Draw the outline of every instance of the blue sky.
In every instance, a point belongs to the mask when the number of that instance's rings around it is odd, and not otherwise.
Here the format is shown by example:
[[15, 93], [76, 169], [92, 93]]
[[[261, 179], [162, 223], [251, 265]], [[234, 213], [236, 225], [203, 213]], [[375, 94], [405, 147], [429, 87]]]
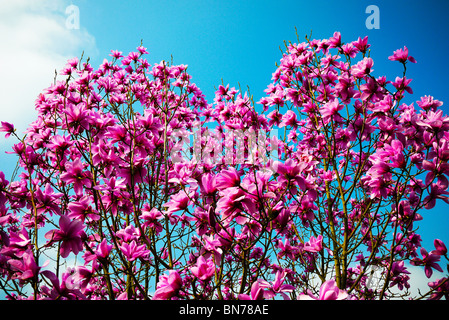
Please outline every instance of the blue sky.
[[[449, 65], [446, 61], [449, 45], [446, 40], [449, 30], [449, 1], [336, 1], [332, 0], [318, 1], [220, 1], [206, 0], [182, 1], [166, 0], [159, 1], [73, 1], [80, 9], [80, 25], [94, 35], [99, 52], [93, 61], [100, 62], [112, 48], [127, 52], [135, 48], [142, 39], [150, 54], [148, 60], [158, 62], [173, 55], [175, 63], [188, 64], [193, 79], [209, 98], [213, 93], [213, 86], [221, 83], [221, 78], [233, 85], [240, 82], [243, 88], [249, 85], [255, 97], [261, 96], [274, 70], [274, 63], [280, 59], [279, 47], [286, 40], [296, 41], [295, 26], [302, 42], [304, 35], [312, 32], [317, 39], [331, 37], [334, 31], [340, 31], [344, 41], [348, 42], [367, 35], [372, 46], [372, 53], [375, 63], [374, 69], [377, 74], [399, 75], [402, 70], [400, 64], [388, 62], [387, 57], [396, 49], [407, 45], [419, 63], [409, 69], [416, 94], [432, 94], [444, 100], [449, 82], [445, 76], [449, 70]], [[380, 29], [368, 30], [364, 24], [369, 15], [365, 13], [366, 6], [376, 4], [380, 12]], [[437, 86], [429, 81], [433, 76], [439, 80]]]
[[[401, 65], [387, 60], [393, 51], [406, 45], [418, 64], [409, 64], [408, 73], [414, 93], [405, 100], [410, 103], [425, 95], [431, 95], [445, 103], [443, 109], [445, 114], [449, 114], [449, 65], [448, 61], [449, 43], [449, 1], [404, 1], [325, 0], [317, 1], [286, 0], [268, 1], [221, 1], [205, 0], [113, 1], [62, 0], [40, 1], [20, 0], [16, 1], [0, 0], [0, 35], [3, 40], [0, 46], [0, 95], [2, 99], [0, 106], [0, 120], [14, 122], [21, 131], [34, 119], [33, 102], [39, 92], [52, 82], [55, 69], [60, 70], [67, 59], [85, 53], [95, 68], [115, 49], [127, 53], [135, 49], [142, 42], [149, 52], [148, 59], [151, 64], [172, 58], [175, 64], [187, 64], [193, 81], [201, 88], [211, 103], [215, 88], [223, 81], [233, 86], [249, 87], [256, 101], [262, 97], [263, 91], [271, 81], [271, 75], [281, 56], [279, 48], [284, 40], [296, 42], [295, 26], [301, 41], [311, 32], [314, 39], [330, 38], [334, 31], [341, 31], [343, 42], [349, 42], [368, 35], [374, 65], [374, 76], [386, 75], [390, 80], [402, 73]], [[435, 209], [422, 213], [424, 220], [420, 223], [426, 249], [433, 250], [433, 238], [438, 237], [449, 243], [449, 206], [441, 202]], [[3, 154], [12, 144], [1, 136], [0, 141], [0, 169], [10, 176], [13, 159]], [[67, 19], [66, 8], [72, 4], [79, 8], [80, 29], [68, 29], [65, 23]], [[365, 22], [370, 14], [365, 12], [368, 5], [375, 5], [379, 8], [380, 29], [367, 29]]]

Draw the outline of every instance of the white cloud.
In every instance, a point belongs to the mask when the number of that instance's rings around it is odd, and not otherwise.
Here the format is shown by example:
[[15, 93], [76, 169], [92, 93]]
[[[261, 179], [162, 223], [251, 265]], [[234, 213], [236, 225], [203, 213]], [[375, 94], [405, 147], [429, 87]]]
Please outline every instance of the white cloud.
[[[84, 51], [86, 56], [95, 57], [98, 53], [94, 38], [82, 25], [77, 29], [68, 28], [66, 22], [71, 15], [66, 13], [66, 9], [71, 3], [65, 0], [0, 0], [0, 37], [1, 41], [0, 54], [0, 121], [6, 121], [14, 124], [17, 130], [18, 135], [22, 136], [29, 124], [36, 119], [35, 101], [39, 94], [53, 82], [56, 69], [58, 73], [64, 66], [67, 60], [80, 55]], [[4, 151], [10, 151], [13, 144], [17, 142], [15, 138], [4, 139], [4, 134], [0, 134], [0, 170], [10, 177], [17, 160], [13, 155], [7, 155]]]
[[[2, 41], [2, 47], [0, 51], [0, 120], [14, 123], [19, 132], [23, 132], [26, 128], [35, 118], [34, 103], [39, 93], [53, 82], [55, 70], [60, 71], [68, 59], [78, 56], [84, 51], [91, 56], [97, 53], [94, 37], [85, 30], [82, 25], [77, 29], [70, 29], [66, 27], [67, 16], [65, 10], [70, 3], [60, 0], [22, 0], [16, 1], [0, 0], [0, 37]], [[5, 138], [1, 137], [0, 140], [3, 144]]]

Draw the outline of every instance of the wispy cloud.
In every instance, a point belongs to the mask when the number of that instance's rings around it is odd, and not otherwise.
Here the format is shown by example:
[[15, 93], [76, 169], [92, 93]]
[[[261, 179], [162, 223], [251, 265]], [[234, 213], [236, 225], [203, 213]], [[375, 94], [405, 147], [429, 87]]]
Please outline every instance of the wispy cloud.
[[[95, 39], [81, 24], [79, 29], [68, 28], [65, 23], [69, 17], [66, 13], [66, 9], [71, 3], [61, 0], [0, 0], [0, 36], [2, 43], [0, 51], [0, 121], [6, 121], [14, 124], [20, 135], [35, 118], [36, 116], [34, 103], [39, 93], [53, 82], [55, 70], [60, 71], [68, 59], [78, 56], [84, 51], [91, 56], [97, 54]], [[0, 158], [4, 160], [4, 151], [10, 149], [14, 139], [5, 140], [2, 134], [0, 138]], [[2, 161], [2, 168], [6, 161]]]
[[16, 1], [0, 0], [0, 33], [2, 41], [2, 48], [0, 52], [0, 120], [13, 122], [19, 130], [23, 130], [34, 118], [34, 102], [39, 93], [53, 82], [55, 70], [60, 70], [68, 59], [79, 55], [85, 50], [92, 54], [96, 53], [95, 39], [81, 24], [79, 29], [71, 29], [66, 27], [66, 21], [68, 17], [65, 10], [70, 3], [60, 0], [22, 0]]

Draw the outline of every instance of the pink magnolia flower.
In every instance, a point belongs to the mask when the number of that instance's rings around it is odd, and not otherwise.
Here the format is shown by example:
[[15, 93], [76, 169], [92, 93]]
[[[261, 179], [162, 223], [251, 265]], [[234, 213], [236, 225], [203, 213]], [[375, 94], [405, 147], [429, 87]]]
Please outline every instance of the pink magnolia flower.
[[5, 137], [6, 138], [8, 138], [15, 130], [13, 124], [7, 122], [1, 121], [0, 132], [6, 132]]
[[161, 224], [158, 220], [160, 220], [164, 217], [162, 213], [156, 208], [151, 208], [151, 210], [147, 204], [142, 210], [142, 215], [139, 217], [144, 220], [143, 225], [150, 228], [154, 228], [157, 234], [162, 231], [163, 228]]
[[209, 173], [207, 173], [202, 175], [200, 182], [201, 191], [206, 195], [211, 195], [217, 190], [216, 185], [216, 181], [215, 183], [216, 178], [213, 174]]
[[128, 164], [127, 164], [119, 169], [118, 172], [119, 175], [124, 178], [127, 184], [130, 185], [143, 182], [144, 177], [146, 177], [147, 173], [146, 163], [146, 159], [135, 156], [133, 160], [133, 164], [132, 166]]
[[111, 251], [113, 246], [112, 245], [108, 245], [107, 240], [105, 237], [100, 244], [98, 246], [95, 252], [96, 255], [98, 259], [106, 259], [109, 255]]
[[214, 258], [216, 265], [220, 264], [221, 255], [223, 254], [223, 250], [221, 249], [222, 241], [218, 240], [219, 236], [215, 235], [211, 235], [209, 236], [205, 235], [204, 237], [203, 235], [203, 246], [200, 253], [204, 256], [205, 260], [212, 256]]
[[358, 50], [354, 45], [353, 43], [347, 43], [343, 45], [342, 46], [342, 50], [345, 55], [347, 55], [352, 58], [355, 58], [357, 54]]
[[110, 56], [111, 56], [116, 59], [118, 59], [122, 57], [123, 57], [123, 52], [116, 50], [111, 50], [111, 52]]
[[67, 205], [70, 212], [68, 213], [68, 217], [72, 219], [77, 219], [83, 221], [88, 218], [94, 221], [99, 221], [100, 217], [97, 210], [92, 207], [92, 201], [91, 197], [86, 195], [82, 197], [77, 201], [71, 202]]
[[443, 115], [443, 110], [439, 109], [441, 110], [433, 111], [431, 110], [424, 114], [422, 119], [416, 121], [416, 124], [420, 126], [426, 127], [430, 129], [448, 129], [449, 127], [449, 117]]
[[279, 111], [275, 109], [276, 110], [271, 111], [267, 116], [268, 119], [270, 119], [268, 123], [271, 126], [276, 125], [278, 127], [282, 120], [282, 115]]
[[347, 292], [338, 288], [335, 281], [331, 279], [326, 281], [321, 285], [318, 297], [314, 296], [312, 292], [309, 291], [308, 294], [301, 294], [298, 299], [301, 300], [343, 300], [347, 298], [348, 296]]
[[[449, 203], [449, 196], [448, 198], [449, 193], [447, 190], [449, 185], [449, 181], [448, 180], [445, 176], [442, 175], [438, 177], [437, 183], [432, 183], [431, 182], [429, 195], [424, 198], [423, 202], [426, 209], [431, 209], [436, 205], [436, 201], [437, 199], [441, 199], [447, 203]], [[423, 163], [423, 168], [424, 166], [424, 161]]]
[[[24, 252], [21, 260], [11, 259], [7, 261], [11, 266], [13, 270], [20, 272], [12, 277], [23, 281], [30, 279], [36, 279], [40, 271], [41, 267], [38, 266], [36, 262], [33, 254], [30, 250], [26, 250], [28, 251]], [[43, 267], [46, 265], [42, 266]]]
[[144, 259], [148, 256], [149, 252], [149, 250], [147, 250], [145, 245], [137, 245], [136, 241], [132, 239], [131, 243], [124, 243], [120, 246], [118, 247], [120, 248], [122, 252], [128, 260], [129, 261], [133, 261], [137, 259], [138, 258], [144, 258]]
[[57, 300], [73, 300], [78, 299], [85, 300], [88, 298], [83, 294], [82, 294], [78, 287], [80, 285], [77, 283], [71, 283], [70, 279], [71, 275], [67, 272], [63, 274], [61, 283], [54, 273], [48, 270], [41, 272], [45, 277], [49, 279], [53, 286], [51, 289], [50, 289], [45, 286], [42, 288], [43, 293], [47, 295], [50, 299]]
[[297, 117], [295, 112], [291, 110], [289, 110], [282, 116], [282, 120], [279, 126], [280, 128], [290, 126], [294, 128], [295, 128], [298, 126], [298, 122]]
[[366, 36], [362, 39], [360, 36], [357, 41], [352, 42], [352, 43], [361, 53], [365, 53], [367, 49], [372, 45], [368, 44], [368, 37]]
[[133, 225], [131, 223], [130, 225], [123, 229], [121, 229], [118, 231], [116, 233], [117, 238], [122, 240], [124, 242], [128, 242], [136, 240], [140, 237], [140, 230]]
[[[282, 208], [278, 213], [274, 221], [277, 222], [276, 227], [280, 229], [278, 230], [283, 230], [287, 225], [291, 218], [291, 212], [289, 209], [283, 208]], [[277, 212], [274, 212], [275, 215]]]
[[338, 112], [343, 109], [344, 106], [340, 104], [339, 103], [338, 99], [335, 99], [323, 105], [320, 109], [321, 115], [326, 119], [327, 119], [335, 115], [338, 115]]
[[111, 193], [111, 195], [116, 196], [114, 197], [119, 197], [121, 192], [126, 189], [126, 178], [116, 179], [116, 177], [112, 177], [109, 179], [104, 179], [104, 184], [101, 184], [94, 187], [94, 189], [98, 190], [107, 191]]
[[49, 231], [45, 234], [45, 238], [49, 240], [48, 246], [55, 242], [61, 241], [60, 252], [62, 257], [65, 258], [72, 252], [76, 255], [83, 249], [82, 237], [85, 237], [84, 230], [85, 227], [81, 221], [76, 219], [72, 220], [66, 216], [60, 216], [59, 223], [60, 229], [54, 229]]
[[63, 154], [68, 148], [74, 144], [74, 141], [71, 140], [70, 136], [66, 135], [60, 136], [62, 135], [57, 135], [52, 137], [50, 141], [47, 145], [47, 148], [56, 154]]
[[390, 272], [391, 280], [390, 287], [392, 287], [396, 285], [398, 286], [399, 290], [403, 290], [404, 286], [407, 288], [410, 288], [408, 281], [411, 278], [406, 274], [410, 274], [410, 273], [407, 269], [404, 264], [404, 261], [394, 261]]
[[396, 77], [394, 82], [392, 82], [392, 85], [399, 91], [405, 90], [406, 91], [410, 94], [413, 94], [413, 90], [412, 89], [409, 85], [412, 80], [413, 79], [408, 79], [404, 76], [403, 78], [397, 77]]
[[73, 183], [74, 190], [77, 195], [82, 196], [83, 194], [83, 188], [91, 188], [91, 175], [89, 171], [84, 171], [84, 166], [80, 159], [78, 158], [71, 163], [67, 163], [66, 168], [66, 172], [62, 173], [60, 177], [61, 181], [68, 183]]
[[356, 65], [352, 66], [351, 71], [351, 73], [354, 77], [358, 78], [362, 78], [367, 75], [371, 73], [373, 70], [372, 68], [374, 63], [372, 58], [364, 58], [363, 60], [359, 61]]
[[138, 48], [137, 46], [137, 51], [138, 49], [139, 53], [143, 55], [144, 54], [148, 54], [147, 48], [143, 47], [144, 46], [139, 46]]
[[342, 42], [341, 41], [341, 33], [337, 31], [336, 31], [330, 39], [329, 37], [329, 48], [333, 48], [341, 46]]
[[178, 272], [179, 271], [173, 270], [169, 270], [169, 274], [161, 275], [157, 284], [157, 289], [153, 297], [153, 300], [168, 300], [177, 295], [182, 286], [182, 281], [181, 277]]
[[6, 248], [5, 246], [0, 252], [5, 254], [6, 253], [10, 251], [13, 251], [15, 255], [21, 257], [31, 242], [31, 240], [27, 231], [27, 229], [22, 227], [22, 229], [18, 232], [11, 231], [9, 234], [9, 239], [7, 238], [8, 243]]
[[442, 102], [438, 100], [434, 99], [434, 97], [425, 95], [425, 96], [420, 98], [420, 101], [417, 101], [418, 106], [424, 110], [428, 110], [437, 111], [437, 108], [443, 105], [443, 102]]
[[263, 300], [264, 298], [264, 288], [260, 283], [259, 281], [255, 281], [252, 285], [250, 295], [244, 294], [239, 294], [238, 297], [239, 300]]
[[223, 219], [226, 224], [230, 223], [234, 218], [238, 224], [243, 224], [247, 222], [248, 218], [244, 213], [252, 214], [256, 212], [256, 206], [251, 198], [248, 197], [248, 194], [241, 189], [236, 187], [232, 187], [227, 189], [226, 193], [221, 197], [217, 203], [216, 210], [222, 213]]
[[430, 288], [435, 290], [430, 296], [429, 300], [439, 300], [444, 297], [447, 301], [449, 298], [449, 280], [446, 276], [446, 278], [442, 278], [432, 282], [429, 282], [428, 285]]
[[285, 278], [285, 277], [287, 273], [285, 270], [282, 270], [282, 273], [279, 269], [276, 273], [275, 279], [273, 283], [271, 284], [265, 281], [261, 280], [262, 285], [263, 287], [267, 287], [269, 288], [265, 291], [264, 296], [268, 299], [272, 298], [279, 294], [285, 299], [283, 300], [290, 300], [290, 297], [286, 294], [292, 292], [296, 289], [295, 288], [294, 286], [288, 284], [284, 284]]
[[234, 167], [230, 167], [230, 168], [226, 170], [222, 170], [219, 175], [216, 176], [215, 181], [215, 187], [220, 190], [227, 189], [227, 188], [236, 187], [240, 185], [240, 176], [236, 169]]
[[[85, 104], [68, 104], [64, 111], [65, 115], [64, 128], [69, 128], [73, 130], [73, 132], [77, 134], [85, 130], [89, 129], [88, 110]], [[62, 87], [65, 87], [64, 83]]]
[[280, 182], [292, 180], [295, 181], [302, 190], [306, 190], [306, 183], [304, 178], [300, 174], [303, 165], [296, 163], [293, 159], [289, 158], [283, 163], [279, 161], [274, 161], [272, 167], [274, 172], [279, 174], [281, 177]]
[[442, 255], [446, 255], [447, 253], [447, 248], [443, 241], [442, 241], [439, 239], [435, 239], [434, 241], [434, 245], [436, 250], [432, 251], [433, 252], [436, 254]]
[[322, 250], [323, 248], [322, 243], [323, 237], [324, 236], [320, 235], [316, 238], [313, 236], [311, 237], [309, 241], [305, 243], [303, 248], [305, 251], [312, 252], [318, 252]]
[[425, 273], [428, 278], [432, 277], [433, 272], [432, 268], [437, 270], [441, 272], [443, 272], [442, 268], [439, 266], [437, 262], [440, 261], [440, 255], [432, 250], [429, 254], [423, 247], [420, 251], [423, 258], [422, 259], [416, 258], [410, 261], [411, 264], [417, 266], [424, 265]]
[[416, 61], [413, 57], [408, 55], [408, 49], [405, 45], [404, 48], [395, 50], [392, 56], [388, 57], [389, 60], [394, 61], [398, 61], [402, 63], [405, 63], [407, 60], [413, 63], [416, 63]]
[[[224, 228], [218, 233], [217, 237], [219, 245], [217, 245], [221, 247], [224, 249], [229, 249], [229, 248], [232, 244], [235, 238], [236, 234], [235, 228]], [[219, 248], [220, 252], [222, 252], [221, 248], [220, 250]]]
[[215, 266], [213, 260], [209, 259], [207, 260], [202, 256], [200, 256], [197, 260], [197, 265], [193, 267], [189, 268], [195, 276], [199, 279], [204, 281], [208, 280], [214, 275], [215, 271]]
[[286, 238], [283, 243], [279, 238], [277, 246], [278, 245], [279, 250], [281, 251], [278, 253], [278, 257], [286, 257], [293, 260], [297, 260], [296, 259], [295, 257], [298, 252], [298, 248], [296, 246], [292, 246], [288, 238]]
[[187, 209], [187, 207], [193, 202], [189, 199], [192, 198], [193, 194], [188, 195], [182, 190], [177, 193], [176, 194], [171, 196], [170, 200], [163, 205], [164, 206], [168, 208], [166, 213], [173, 213], [178, 211]]

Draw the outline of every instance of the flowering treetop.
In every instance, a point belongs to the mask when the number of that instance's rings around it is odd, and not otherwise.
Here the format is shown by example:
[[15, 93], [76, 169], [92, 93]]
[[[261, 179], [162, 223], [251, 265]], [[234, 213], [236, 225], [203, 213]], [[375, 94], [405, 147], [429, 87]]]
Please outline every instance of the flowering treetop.
[[[425, 274], [430, 278], [434, 269], [442, 272], [440, 257], [447, 257], [447, 248], [441, 240], [435, 239], [435, 250], [426, 251], [417, 232], [418, 221], [425, 218], [424, 210], [433, 208], [439, 199], [448, 203], [449, 120], [439, 108], [443, 103], [430, 96], [422, 97], [415, 105], [403, 102], [406, 93], [412, 94], [411, 79], [406, 78], [406, 63], [417, 63], [406, 48], [395, 51], [389, 59], [404, 65], [404, 74], [393, 80], [372, 76], [374, 62], [370, 55], [367, 37], [345, 44], [337, 31], [331, 38], [286, 44], [285, 51], [262, 98], [257, 102], [248, 94], [224, 85], [219, 85], [212, 103], [207, 102], [203, 93], [193, 82], [186, 65], [171, 65], [164, 61], [151, 66], [145, 58], [147, 51], [143, 46], [125, 56], [116, 50], [96, 70], [88, 63], [71, 58], [60, 74], [66, 77], [43, 91], [36, 100], [37, 117], [21, 139], [11, 123], [1, 122], [0, 131], [18, 139], [12, 151], [18, 158], [20, 174], [8, 181], [0, 171], [0, 287], [8, 299], [380, 299], [409, 295], [409, 273], [404, 262], [424, 266]], [[429, 292], [415, 298], [438, 299], [448, 294], [449, 283], [447, 276], [429, 284]], [[373, 285], [372, 268], [381, 268], [383, 276]], [[81, 262], [74, 268], [67, 267], [67, 259], [76, 256]], [[50, 256], [53, 263], [44, 262]]]

